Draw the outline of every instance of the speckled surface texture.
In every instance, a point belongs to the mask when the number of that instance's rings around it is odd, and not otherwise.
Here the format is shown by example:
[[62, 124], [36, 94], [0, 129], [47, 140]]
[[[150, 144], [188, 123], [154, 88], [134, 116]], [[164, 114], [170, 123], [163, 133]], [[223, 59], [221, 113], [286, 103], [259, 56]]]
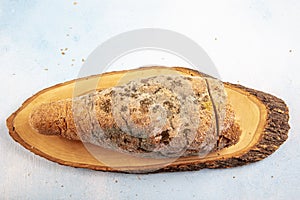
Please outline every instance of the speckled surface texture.
[[[2, 94], [0, 98], [0, 199], [153, 199], [293, 199], [298, 199], [300, 192], [300, 146], [299, 126], [300, 112], [300, 81], [298, 77], [300, 61], [300, 28], [298, 24], [300, 20], [300, 2], [295, 0], [284, 1], [259, 1], [255, 0], [237, 1], [151, 1], [147, 2], [133, 1], [54, 1], [14, 1], [2, 0], [0, 4], [0, 77]], [[204, 170], [199, 171], [140, 175], [109, 173], [61, 166], [33, 154], [12, 140], [5, 125], [6, 118], [20, 106], [22, 102], [39, 90], [57, 83], [76, 78], [84, 60], [98, 44], [119, 33], [129, 30], [147, 27], [165, 28], [179, 32], [194, 40], [204, 48], [216, 65], [222, 80], [243, 85], [270, 93], [285, 100], [290, 110], [290, 127], [289, 138], [274, 154], [259, 162], [245, 166], [230, 169]], [[184, 65], [179, 62], [165, 58], [156, 63], [163, 65]], [[119, 69], [127, 69], [128, 63], [120, 63]], [[153, 64], [153, 60], [143, 60], [143, 64]], [[131, 62], [129, 67], [137, 67]]]

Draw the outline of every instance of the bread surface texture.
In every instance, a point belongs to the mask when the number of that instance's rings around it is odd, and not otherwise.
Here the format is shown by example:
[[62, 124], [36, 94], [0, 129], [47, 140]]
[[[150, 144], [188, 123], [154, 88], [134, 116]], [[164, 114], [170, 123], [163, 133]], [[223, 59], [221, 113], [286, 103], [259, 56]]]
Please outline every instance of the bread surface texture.
[[235, 116], [231, 107], [226, 101], [226, 92], [218, 80], [196, 77], [177, 75], [162, 75], [133, 80], [126, 84], [101, 90], [97, 90], [81, 96], [41, 104], [33, 110], [29, 119], [32, 127], [42, 134], [53, 135], [59, 135], [70, 140], [78, 140], [122, 152], [153, 157], [173, 157], [195, 155], [203, 155], [233, 145], [238, 141], [240, 133], [239, 127], [235, 120]]

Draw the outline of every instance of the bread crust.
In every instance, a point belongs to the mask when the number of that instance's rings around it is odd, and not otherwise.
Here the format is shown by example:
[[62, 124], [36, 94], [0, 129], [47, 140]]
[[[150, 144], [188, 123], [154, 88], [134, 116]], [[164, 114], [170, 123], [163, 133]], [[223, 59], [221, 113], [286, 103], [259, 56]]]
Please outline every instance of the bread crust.
[[94, 92], [71, 99], [66, 99], [55, 102], [45, 103], [34, 109], [30, 118], [31, 125], [41, 134], [58, 135], [71, 140], [79, 140], [123, 152], [132, 153], [144, 156], [157, 157], [173, 157], [195, 155], [203, 155], [233, 145], [238, 141], [240, 133], [239, 126], [235, 121], [234, 113], [229, 104], [223, 103], [218, 103], [217, 110], [214, 106], [214, 102], [222, 102], [215, 97], [221, 93], [214, 89], [209, 92], [209, 84], [213, 81], [200, 77], [193, 77], [173, 75], [174, 76], [158, 76], [145, 79], [135, 80], [125, 85]]

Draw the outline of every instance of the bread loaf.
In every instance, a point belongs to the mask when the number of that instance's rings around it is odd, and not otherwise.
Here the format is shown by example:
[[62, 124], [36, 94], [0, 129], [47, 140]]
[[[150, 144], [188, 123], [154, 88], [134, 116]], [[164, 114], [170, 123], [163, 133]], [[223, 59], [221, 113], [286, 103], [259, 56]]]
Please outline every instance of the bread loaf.
[[209, 78], [175, 75], [163, 75], [147, 78], [137, 79], [123, 85], [96, 91], [77, 97], [44, 103], [35, 108], [30, 116], [30, 125], [41, 134], [58, 135], [70, 140], [78, 140], [118, 151], [145, 156], [158, 157], [172, 157], [196, 155], [205, 155], [210, 152], [218, 150], [234, 144], [238, 141], [240, 133], [239, 127], [235, 120], [234, 112], [226, 101], [226, 94], [218, 80]]

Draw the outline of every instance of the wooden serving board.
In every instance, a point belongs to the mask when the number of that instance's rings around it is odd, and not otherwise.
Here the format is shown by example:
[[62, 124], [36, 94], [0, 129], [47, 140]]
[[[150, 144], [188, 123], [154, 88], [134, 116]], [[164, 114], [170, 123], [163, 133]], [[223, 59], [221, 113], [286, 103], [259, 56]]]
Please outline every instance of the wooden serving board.
[[197, 156], [183, 157], [176, 159], [155, 159], [135, 157], [127, 154], [120, 153], [89, 144], [84, 144], [77, 141], [71, 141], [58, 136], [49, 136], [40, 134], [31, 127], [28, 120], [32, 109], [42, 103], [73, 97], [75, 85], [76, 83], [76, 93], [83, 93], [94, 87], [101, 89], [114, 86], [118, 84], [126, 82], [132, 79], [156, 75], [178, 73], [185, 75], [196, 76], [204, 76], [201, 73], [190, 69], [177, 67], [170, 68], [162, 67], [148, 67], [133, 70], [113, 72], [93, 76], [70, 81], [50, 87], [39, 92], [24, 102], [22, 106], [7, 119], [7, 125], [9, 132], [13, 139], [32, 152], [43, 157], [60, 164], [75, 167], [87, 168], [95, 170], [140, 173], [195, 170], [206, 168], [225, 168], [243, 165], [263, 159], [274, 152], [287, 139], [289, 127], [288, 122], [289, 118], [287, 106], [282, 100], [269, 94], [242, 86], [228, 83], [224, 83], [226, 91], [228, 95], [228, 100], [235, 112], [236, 118], [241, 128], [242, 132], [239, 142], [232, 146], [210, 154], [203, 158]]

